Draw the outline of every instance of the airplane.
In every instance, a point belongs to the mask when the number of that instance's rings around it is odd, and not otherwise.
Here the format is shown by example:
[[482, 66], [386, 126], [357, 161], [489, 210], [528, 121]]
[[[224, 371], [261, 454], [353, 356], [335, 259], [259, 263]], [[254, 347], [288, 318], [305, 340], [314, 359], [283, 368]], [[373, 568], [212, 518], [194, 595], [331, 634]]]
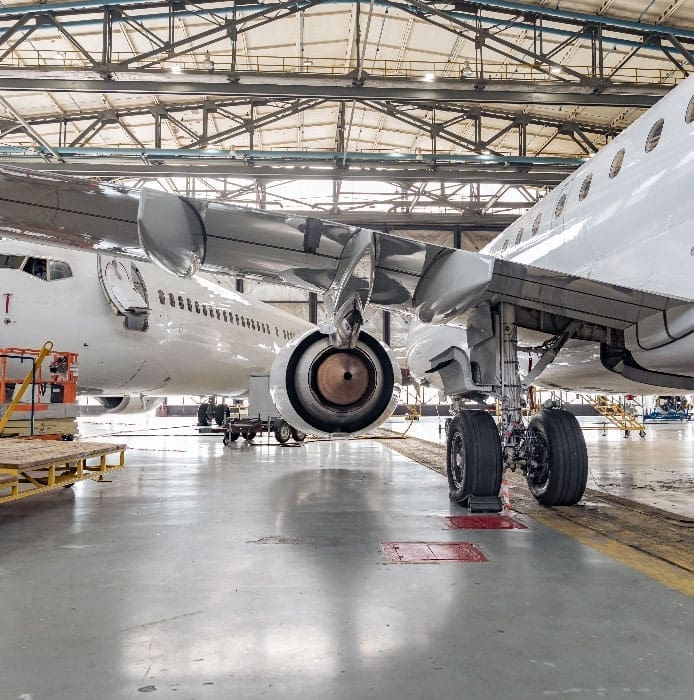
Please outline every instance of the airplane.
[[[227, 278], [217, 280], [203, 276], [192, 279], [176, 279], [149, 262], [136, 262], [106, 254], [95, 256], [89, 252], [0, 239], [0, 299], [2, 315], [0, 346], [38, 348], [49, 338], [57, 349], [79, 352], [80, 392], [94, 397], [111, 413], [135, 413], [151, 407], [165, 394], [221, 394], [238, 397], [248, 391], [249, 375], [268, 373], [277, 350], [312, 326], [304, 321], [226, 287]], [[200, 404], [197, 421], [207, 425], [208, 403]], [[214, 405], [214, 417], [220, 424], [224, 416], [225, 405]]]
[[[412, 340], [419, 338], [420, 372], [451, 396], [454, 415], [447, 438], [447, 469], [451, 500], [498, 495], [504, 469], [521, 470], [536, 501], [547, 506], [572, 505], [580, 501], [586, 486], [588, 463], [584, 438], [574, 415], [558, 407], [546, 408], [526, 422], [522, 414], [525, 390], [546, 371], [562, 386], [582, 382], [580, 364], [570, 368], [569, 381], [563, 382], [562, 352], [583, 356], [592, 383], [607, 375], [609, 387], [650, 387], [650, 393], [694, 391], [694, 242], [690, 233], [694, 204], [689, 192], [694, 166], [694, 77], [680, 84], [478, 253], [448, 248], [325, 220], [250, 209], [216, 201], [203, 201], [151, 189], [138, 191], [51, 174], [0, 167], [0, 234], [153, 261], [172, 274], [184, 279], [204, 272], [249, 276], [323, 293], [330, 321], [299, 336], [279, 350], [271, 371], [272, 394], [281, 416], [297, 428], [316, 434], [351, 434], [369, 430], [388, 418], [400, 394], [399, 370], [391, 351], [362, 329], [366, 304], [417, 317]], [[465, 410], [467, 398], [498, 397], [502, 405], [500, 430], [487, 411]], [[530, 337], [534, 366], [522, 375], [517, 352]], [[464, 337], [446, 325], [464, 326]]]

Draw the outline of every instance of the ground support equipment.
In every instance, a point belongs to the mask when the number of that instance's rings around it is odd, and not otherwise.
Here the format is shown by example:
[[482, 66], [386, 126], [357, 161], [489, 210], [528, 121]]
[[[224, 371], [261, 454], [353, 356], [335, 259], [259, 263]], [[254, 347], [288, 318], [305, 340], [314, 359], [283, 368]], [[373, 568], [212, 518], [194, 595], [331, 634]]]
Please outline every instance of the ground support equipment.
[[[124, 468], [126, 446], [122, 444], [84, 442], [68, 442], [52, 440], [32, 440], [9, 438], [2, 438], [0, 442], [0, 503], [9, 502], [90, 479], [102, 481], [105, 474]], [[106, 458], [110, 455], [115, 455], [115, 463], [109, 463]]]
[[251, 443], [257, 436], [265, 433], [272, 434], [279, 443], [286, 444], [291, 438], [297, 443], [303, 442], [306, 437], [304, 433], [293, 428], [280, 417], [270, 417], [265, 421], [259, 418], [227, 418], [222, 428], [223, 436], [223, 443], [227, 445], [241, 437]]

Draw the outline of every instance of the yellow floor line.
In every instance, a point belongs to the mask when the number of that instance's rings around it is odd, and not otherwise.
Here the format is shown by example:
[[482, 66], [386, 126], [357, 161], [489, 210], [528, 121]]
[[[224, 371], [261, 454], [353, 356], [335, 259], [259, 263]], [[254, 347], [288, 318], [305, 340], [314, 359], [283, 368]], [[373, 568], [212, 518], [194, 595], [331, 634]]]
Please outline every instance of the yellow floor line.
[[566, 535], [591, 548], [642, 573], [664, 585], [683, 594], [694, 597], [694, 576], [673, 565], [595, 532], [569, 521], [560, 519], [555, 515], [545, 515], [534, 513], [529, 517], [561, 533]]

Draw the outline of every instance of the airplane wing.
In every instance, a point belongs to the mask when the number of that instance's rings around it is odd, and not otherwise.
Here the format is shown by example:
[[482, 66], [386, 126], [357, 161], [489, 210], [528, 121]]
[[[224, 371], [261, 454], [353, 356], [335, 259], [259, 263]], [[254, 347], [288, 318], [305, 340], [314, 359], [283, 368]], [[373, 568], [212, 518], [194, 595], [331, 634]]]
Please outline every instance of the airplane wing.
[[425, 322], [445, 322], [482, 303], [511, 302], [534, 315], [546, 313], [558, 318], [575, 320], [621, 330], [645, 318], [680, 306], [687, 301], [542, 269], [468, 251], [462, 251], [323, 220], [255, 210], [216, 201], [196, 200], [149, 189], [139, 191], [63, 176], [4, 167], [0, 169], [0, 235], [56, 245], [110, 252], [137, 258], [148, 256], [173, 274], [186, 277], [200, 270], [256, 278], [319, 292], [331, 298], [334, 309], [350, 294], [359, 294], [362, 302], [417, 315]]

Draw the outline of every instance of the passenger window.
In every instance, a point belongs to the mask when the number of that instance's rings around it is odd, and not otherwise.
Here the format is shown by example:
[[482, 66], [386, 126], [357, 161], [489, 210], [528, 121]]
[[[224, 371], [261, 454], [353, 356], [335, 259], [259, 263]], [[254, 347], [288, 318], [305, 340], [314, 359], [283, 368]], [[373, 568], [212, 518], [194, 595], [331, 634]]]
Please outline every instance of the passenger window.
[[214, 311], [216, 312], [216, 316], [217, 320], [220, 320], [220, 311], [218, 308]]
[[196, 301], [194, 302], [195, 308], [195, 312], [199, 314], [200, 312], [200, 305], [198, 301]]
[[685, 122], [688, 124], [694, 121], [694, 94], [690, 99], [686, 111], [685, 118]]
[[70, 266], [65, 262], [54, 260], [49, 260], [48, 265], [49, 275], [49, 279], [53, 281], [72, 277], [72, 272]]
[[246, 326], [245, 318], [242, 315], [241, 318], [241, 324], [244, 329]]
[[178, 304], [179, 308], [183, 310], [185, 309], [185, 305], [183, 297], [179, 295], [178, 298]]
[[23, 271], [42, 280], [47, 280], [47, 260], [42, 258], [38, 258], [28, 257], [23, 267]]
[[275, 326], [275, 328], [276, 336], [279, 337], [279, 330], [277, 326]]
[[207, 307], [204, 303], [202, 306], [202, 312], [204, 316], [207, 316]]
[[532, 236], [534, 236], [538, 233], [539, 229], [541, 223], [542, 215], [540, 212], [536, 217], [533, 223], [532, 230]]
[[564, 193], [560, 198], [555, 208], [554, 215], [555, 218], [560, 218], [564, 210], [567, 197]]
[[252, 330], [256, 331], [256, 327], [255, 320], [251, 319], [251, 326]]
[[225, 310], [224, 309], [222, 313], [223, 317], [223, 321], [226, 322], [227, 322], [227, 311]]
[[189, 312], [192, 312], [193, 308], [191, 300], [188, 298], [186, 299], [187, 303], [187, 307]]
[[515, 245], [517, 245], [522, 241], [524, 232], [523, 228], [520, 228], [517, 233], [515, 240]]
[[158, 294], [160, 303], [163, 305], [165, 304], [166, 299], [163, 290], [158, 290]]
[[590, 172], [584, 179], [579, 192], [579, 201], [583, 201], [587, 196], [589, 192], [592, 181], [592, 175]]
[[618, 151], [613, 160], [610, 169], [609, 176], [611, 179], [617, 176], [621, 169], [623, 162], [625, 154], [625, 149], [622, 148]]
[[509, 244], [509, 239], [505, 240], [501, 249], [501, 252], [503, 252], [507, 249]]
[[24, 256], [6, 255], [0, 255], [0, 268], [9, 269], [19, 269], [21, 265], [24, 260]]
[[664, 119], [660, 118], [652, 126], [647, 137], [644, 151], [649, 152], [655, 149], [658, 144], [661, 137], [664, 124]]
[[236, 325], [239, 325], [239, 315], [237, 314], [235, 314], [235, 321]]
[[175, 307], [176, 303], [175, 297], [174, 297], [173, 293], [169, 293], [169, 303], [171, 307]]

